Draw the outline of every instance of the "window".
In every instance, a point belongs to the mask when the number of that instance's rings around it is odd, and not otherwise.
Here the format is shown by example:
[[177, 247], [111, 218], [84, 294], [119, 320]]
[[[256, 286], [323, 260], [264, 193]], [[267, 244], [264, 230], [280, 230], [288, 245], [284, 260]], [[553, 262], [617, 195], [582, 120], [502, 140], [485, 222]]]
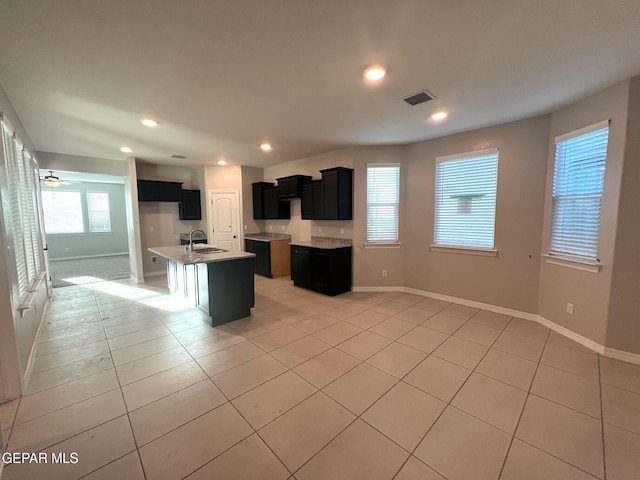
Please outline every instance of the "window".
[[111, 232], [110, 214], [109, 205], [109, 195], [105, 192], [89, 192], [87, 195], [89, 226], [89, 231], [94, 233], [105, 232]]
[[605, 121], [556, 138], [555, 166], [553, 184], [550, 254], [558, 254], [573, 255], [593, 260], [597, 257], [597, 248], [601, 203], [603, 187], [609, 128], [609, 122]]
[[84, 227], [81, 196], [80, 192], [74, 191], [46, 190], [48, 191], [42, 191], [42, 196], [45, 224], [45, 229], [47, 234], [57, 234], [84, 233]]
[[367, 169], [367, 242], [374, 243], [398, 243], [399, 196], [400, 178], [400, 164], [368, 164]]
[[0, 113], [2, 136], [2, 147], [4, 155], [0, 157], [4, 162], [0, 163], [0, 182], [2, 187], [0, 190], [2, 215], [0, 217], [9, 238], [13, 239], [14, 256], [17, 280], [17, 305], [25, 298], [31, 287], [42, 271], [42, 264], [39, 233], [39, 220], [36, 202], [36, 186], [37, 164], [16, 136], [5, 117]]
[[434, 245], [485, 249], [492, 249], [494, 245], [495, 216], [497, 183], [498, 149], [482, 151], [436, 158], [436, 167]]

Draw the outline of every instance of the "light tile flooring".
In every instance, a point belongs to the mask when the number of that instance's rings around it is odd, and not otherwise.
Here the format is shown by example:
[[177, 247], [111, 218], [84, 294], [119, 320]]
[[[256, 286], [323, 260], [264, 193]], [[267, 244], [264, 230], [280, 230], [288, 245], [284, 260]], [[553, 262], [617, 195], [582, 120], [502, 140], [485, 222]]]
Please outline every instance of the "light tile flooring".
[[136, 286], [122, 280], [56, 290], [46, 317], [28, 395], [0, 407], [0, 417], [9, 451], [77, 452], [78, 463], [7, 465], [3, 479], [183, 479], [420, 479], [585, 480], [589, 479], [628, 480], [640, 478], [640, 367], [600, 357], [533, 322], [403, 293], [350, 293], [331, 298], [293, 287], [288, 279], [269, 280], [256, 276], [256, 305], [252, 316], [214, 329], [204, 323], [207, 318], [168, 295], [159, 283]]

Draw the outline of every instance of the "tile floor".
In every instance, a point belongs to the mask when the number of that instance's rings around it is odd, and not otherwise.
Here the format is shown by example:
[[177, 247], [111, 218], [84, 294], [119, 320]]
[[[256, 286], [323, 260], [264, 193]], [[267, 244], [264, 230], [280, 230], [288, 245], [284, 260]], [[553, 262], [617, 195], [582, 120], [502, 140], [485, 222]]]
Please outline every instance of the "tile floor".
[[205, 324], [206, 317], [167, 294], [160, 281], [140, 287], [121, 280], [55, 290], [39, 343], [37, 359], [27, 396], [0, 406], [2, 433], [10, 451], [78, 453], [78, 463], [6, 465], [2, 479], [262, 479], [376, 479], [627, 480], [640, 479], [640, 367], [601, 357], [542, 326], [528, 321], [404, 293], [350, 293], [331, 298], [293, 287], [288, 279], [269, 280], [256, 276], [256, 304], [252, 316], [214, 329]]

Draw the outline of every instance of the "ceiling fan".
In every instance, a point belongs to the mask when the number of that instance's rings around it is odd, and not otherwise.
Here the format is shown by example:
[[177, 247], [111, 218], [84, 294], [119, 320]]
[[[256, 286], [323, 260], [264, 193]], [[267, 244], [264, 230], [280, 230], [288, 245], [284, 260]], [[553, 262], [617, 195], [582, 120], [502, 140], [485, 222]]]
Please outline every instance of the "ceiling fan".
[[56, 187], [60, 185], [66, 185], [70, 183], [68, 182], [62, 181], [59, 177], [54, 175], [53, 171], [49, 170], [50, 174], [40, 178], [41, 182], [45, 185], [49, 187]]

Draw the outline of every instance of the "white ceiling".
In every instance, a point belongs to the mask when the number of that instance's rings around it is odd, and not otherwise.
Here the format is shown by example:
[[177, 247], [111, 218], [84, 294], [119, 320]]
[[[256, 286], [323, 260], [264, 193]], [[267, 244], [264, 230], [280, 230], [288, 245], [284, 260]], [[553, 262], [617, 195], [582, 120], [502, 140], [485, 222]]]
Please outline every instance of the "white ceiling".
[[[408, 143], [544, 113], [640, 72], [640, 5], [637, 0], [295, 0], [121, 0], [103, 1], [1, 0], [0, 5], [0, 81], [38, 150], [111, 159], [125, 159], [118, 147], [130, 144], [136, 157], [155, 163], [212, 164], [223, 158], [234, 164], [267, 166], [347, 146]], [[387, 79], [374, 87], [361, 78], [365, 66], [380, 62], [388, 67]], [[439, 99], [413, 108], [400, 98], [424, 89], [431, 91]], [[450, 117], [438, 125], [427, 119], [437, 109], [448, 109]], [[145, 114], [161, 122], [156, 130], [145, 129], [138, 121]], [[270, 141], [275, 149], [267, 155], [258, 149], [260, 142]], [[171, 154], [188, 155], [188, 160], [169, 160]]]

